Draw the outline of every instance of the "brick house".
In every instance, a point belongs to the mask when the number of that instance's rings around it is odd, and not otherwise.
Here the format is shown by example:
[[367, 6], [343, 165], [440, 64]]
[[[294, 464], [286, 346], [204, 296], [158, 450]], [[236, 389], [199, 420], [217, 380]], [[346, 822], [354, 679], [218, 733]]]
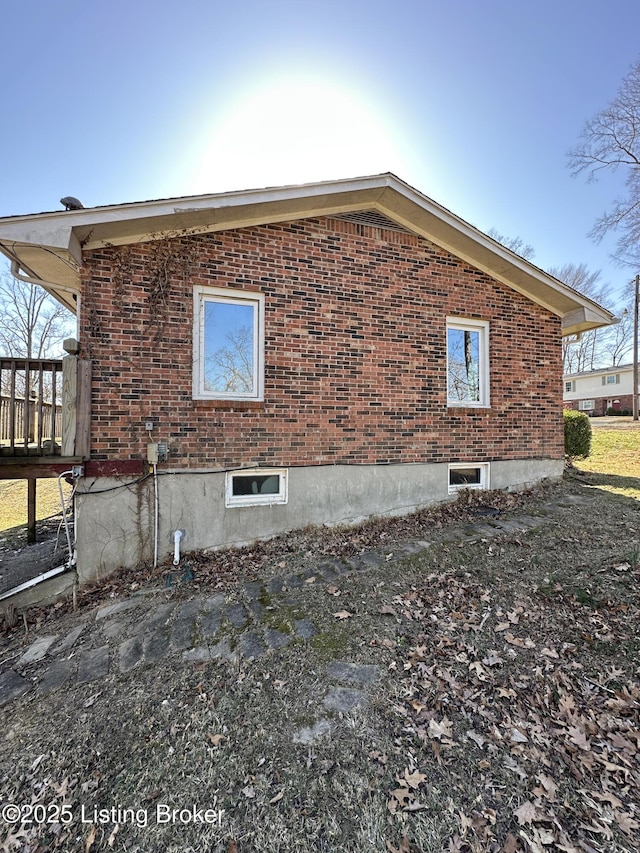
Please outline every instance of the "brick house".
[[[90, 397], [76, 497], [77, 570], [82, 581], [99, 577], [118, 567], [171, 555], [180, 530], [184, 550], [236, 545], [309, 524], [351, 524], [371, 516], [401, 514], [450, 498], [461, 487], [518, 489], [563, 473], [561, 337], [612, 322], [608, 312], [518, 256], [389, 173], [368, 178], [12, 217], [0, 221], [0, 247], [20, 276], [38, 282], [77, 312], [79, 353], [68, 357], [91, 369]], [[62, 454], [61, 465], [78, 458], [78, 445]]]
[[563, 400], [564, 408], [580, 410], [591, 416], [604, 416], [610, 409], [615, 412], [631, 414], [633, 410], [633, 364], [628, 364], [563, 375]]

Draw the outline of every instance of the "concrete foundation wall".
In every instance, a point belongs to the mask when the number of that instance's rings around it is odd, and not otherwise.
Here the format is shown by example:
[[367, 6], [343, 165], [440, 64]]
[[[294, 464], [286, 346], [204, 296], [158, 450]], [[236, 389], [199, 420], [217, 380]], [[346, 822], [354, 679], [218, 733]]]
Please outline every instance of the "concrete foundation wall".
[[[173, 554], [173, 533], [177, 528], [186, 532], [181, 547], [185, 551], [240, 545], [312, 524], [354, 524], [372, 516], [402, 515], [452, 498], [448, 491], [448, 464], [413, 464], [400, 465], [346, 465], [288, 468], [288, 502], [284, 504], [235, 507], [225, 507], [225, 473], [185, 471], [161, 473], [157, 482], [159, 511], [158, 562], [165, 562]], [[137, 484], [118, 479], [102, 478], [80, 483], [76, 497], [77, 571], [81, 583], [99, 580], [122, 566], [131, 567], [153, 560], [155, 504], [153, 478]], [[525, 489], [546, 478], [555, 479], [562, 476], [563, 460], [531, 459], [518, 461], [493, 461], [490, 466], [490, 488]]]

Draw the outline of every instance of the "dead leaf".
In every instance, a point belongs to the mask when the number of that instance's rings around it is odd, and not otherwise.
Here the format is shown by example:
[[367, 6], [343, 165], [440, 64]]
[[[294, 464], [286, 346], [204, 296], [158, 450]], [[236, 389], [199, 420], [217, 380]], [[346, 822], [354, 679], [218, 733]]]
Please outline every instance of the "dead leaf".
[[524, 734], [517, 728], [512, 728], [510, 738], [512, 742], [517, 743], [524, 743], [528, 742], [528, 737]]
[[306, 583], [310, 584], [315, 583], [316, 579], [315, 575], [311, 577], [306, 579], [305, 583]]
[[505, 641], [511, 645], [522, 648], [529, 648], [527, 649], [535, 648], [535, 644], [529, 637], [523, 638], [515, 637], [511, 632], [505, 633]]
[[351, 617], [353, 614], [348, 611], [345, 610], [341, 610], [333, 614], [334, 617], [338, 619], [343, 620]]
[[284, 796], [284, 791], [282, 790], [269, 800], [269, 804], [274, 804], [280, 801]]
[[551, 648], [546, 648], [546, 647], [541, 650], [541, 654], [547, 657], [555, 659], [559, 659], [559, 654], [555, 649]]
[[532, 823], [536, 816], [536, 811], [535, 807], [531, 802], [527, 800], [516, 810], [514, 811], [514, 815], [518, 820], [520, 826]]
[[439, 722], [433, 719], [429, 720], [428, 734], [431, 739], [452, 738], [452, 722], [445, 717]]
[[334, 585], [329, 585], [326, 590], [329, 595], [336, 596], [336, 597], [340, 595], [341, 594], [341, 590], [337, 587]]
[[256, 795], [255, 790], [252, 785], [248, 785], [242, 789], [241, 793], [248, 799], [253, 799]]
[[93, 824], [85, 841], [85, 853], [89, 853], [95, 842], [97, 834], [97, 825]]
[[519, 842], [513, 834], [509, 832], [507, 835], [503, 849], [503, 853], [516, 853], [519, 849]]
[[382, 615], [387, 615], [396, 616], [397, 612], [392, 606], [388, 605], [384, 605], [379, 608], [378, 612]]
[[479, 748], [483, 748], [484, 744], [486, 743], [486, 739], [480, 734], [473, 730], [468, 730], [466, 733], [467, 737], [476, 743]]
[[406, 781], [406, 783], [409, 787], [413, 789], [417, 789], [427, 778], [426, 774], [423, 774], [417, 771], [417, 770], [412, 773], [409, 773], [407, 768], [405, 768], [404, 775], [403, 779], [399, 780], [401, 784]]
[[572, 742], [581, 749], [589, 752], [591, 748], [584, 731], [576, 726], [569, 726], [567, 732]]
[[214, 747], [215, 748], [219, 747], [221, 742], [227, 739], [226, 735], [220, 734], [216, 734], [208, 733], [208, 737]]
[[108, 839], [107, 843], [109, 847], [113, 847], [116, 839], [116, 836], [119, 831], [120, 825], [116, 823]]

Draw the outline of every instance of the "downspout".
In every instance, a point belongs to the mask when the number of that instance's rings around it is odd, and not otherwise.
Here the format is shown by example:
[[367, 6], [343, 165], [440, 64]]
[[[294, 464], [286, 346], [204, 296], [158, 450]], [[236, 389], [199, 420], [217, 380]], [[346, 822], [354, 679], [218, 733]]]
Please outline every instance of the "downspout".
[[20, 265], [18, 261], [12, 259], [11, 264], [11, 275], [20, 281], [34, 285], [45, 286], [71, 293], [78, 296], [78, 290], [72, 287], [34, 278], [27, 276], [20, 272]]

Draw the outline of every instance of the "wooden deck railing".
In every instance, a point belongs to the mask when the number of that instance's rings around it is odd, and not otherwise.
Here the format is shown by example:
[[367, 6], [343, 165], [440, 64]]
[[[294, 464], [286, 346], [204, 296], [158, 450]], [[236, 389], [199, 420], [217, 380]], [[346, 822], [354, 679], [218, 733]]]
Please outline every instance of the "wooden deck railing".
[[61, 454], [63, 409], [63, 360], [24, 359], [0, 357], [0, 456], [52, 456]]

